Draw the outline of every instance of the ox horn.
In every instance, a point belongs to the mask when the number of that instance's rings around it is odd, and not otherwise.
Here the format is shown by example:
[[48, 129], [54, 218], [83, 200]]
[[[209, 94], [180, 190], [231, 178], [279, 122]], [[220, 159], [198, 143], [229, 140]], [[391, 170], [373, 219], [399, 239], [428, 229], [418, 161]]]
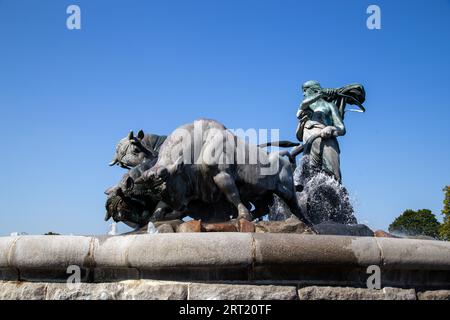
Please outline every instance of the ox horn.
[[169, 173], [173, 173], [177, 171], [176, 170], [180, 169], [178, 168], [183, 165], [183, 156], [179, 156], [177, 160], [171, 165], [167, 166], [169, 167], [167, 168]]
[[109, 166], [112, 166], [118, 163], [119, 161], [117, 158], [117, 156], [114, 156], [113, 160], [109, 163]]

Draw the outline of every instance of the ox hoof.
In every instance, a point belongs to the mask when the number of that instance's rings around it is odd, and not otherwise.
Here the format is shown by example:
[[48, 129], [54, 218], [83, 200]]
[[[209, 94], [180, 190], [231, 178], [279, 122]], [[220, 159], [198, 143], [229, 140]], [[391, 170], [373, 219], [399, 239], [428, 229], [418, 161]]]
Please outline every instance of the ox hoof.
[[238, 217], [236, 218], [239, 220], [243, 219], [248, 221], [252, 221], [252, 217], [250, 213], [239, 213]]
[[252, 216], [248, 210], [243, 204], [239, 204], [238, 207], [238, 215], [237, 219], [240, 220], [240, 219], [244, 219], [248, 221], [252, 221]]

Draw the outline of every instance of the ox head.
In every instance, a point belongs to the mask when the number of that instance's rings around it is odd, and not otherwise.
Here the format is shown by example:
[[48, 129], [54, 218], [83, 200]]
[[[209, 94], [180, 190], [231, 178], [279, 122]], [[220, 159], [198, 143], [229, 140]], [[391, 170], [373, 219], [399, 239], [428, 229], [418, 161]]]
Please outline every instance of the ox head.
[[126, 195], [120, 187], [114, 187], [104, 191], [108, 196], [105, 206], [106, 210], [105, 221], [108, 221], [111, 217], [116, 222], [122, 222], [133, 228], [145, 225], [149, 221], [151, 214], [147, 209], [144, 202]]
[[183, 163], [181, 156], [175, 163], [166, 166], [156, 165], [150, 169], [144, 172], [140, 178], [136, 179], [133, 183], [144, 187], [150, 190], [173, 209], [179, 211], [181, 211], [185, 209], [190, 200], [191, 181], [189, 180], [187, 171], [191, 168]]
[[135, 137], [133, 131], [130, 131], [128, 135], [124, 138], [119, 141], [116, 148], [116, 152], [112, 160], [109, 165], [112, 166], [117, 164], [123, 168], [127, 168], [128, 169], [136, 166], [143, 162], [146, 159], [151, 159], [157, 157], [157, 153], [151, 149], [148, 148], [142, 143], [145, 135], [141, 129]]

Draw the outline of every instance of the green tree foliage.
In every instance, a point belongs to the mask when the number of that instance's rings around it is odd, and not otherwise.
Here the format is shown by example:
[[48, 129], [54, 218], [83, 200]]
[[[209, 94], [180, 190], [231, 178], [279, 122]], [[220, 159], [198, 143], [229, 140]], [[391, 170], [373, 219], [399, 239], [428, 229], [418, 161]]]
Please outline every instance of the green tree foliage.
[[444, 240], [450, 241], [450, 186], [446, 186], [443, 190], [445, 195], [444, 200], [443, 202], [444, 206], [442, 210], [442, 213], [444, 217], [442, 225], [440, 227], [439, 234], [441, 239]]
[[408, 209], [399, 216], [394, 221], [389, 227], [389, 232], [394, 233], [399, 233], [407, 235], [414, 236], [422, 235], [437, 238], [439, 234], [439, 229], [440, 225], [435, 216], [431, 211], [427, 209], [423, 209], [416, 211]]

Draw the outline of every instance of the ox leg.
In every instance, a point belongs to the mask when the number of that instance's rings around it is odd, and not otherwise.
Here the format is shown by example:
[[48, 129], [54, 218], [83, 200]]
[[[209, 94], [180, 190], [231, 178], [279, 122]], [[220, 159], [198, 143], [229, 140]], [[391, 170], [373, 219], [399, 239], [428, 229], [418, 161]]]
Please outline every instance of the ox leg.
[[213, 177], [214, 181], [218, 187], [225, 195], [228, 201], [232, 203], [238, 210], [238, 219], [245, 219], [249, 221], [252, 220], [250, 212], [242, 202], [240, 198], [239, 192], [234, 180], [230, 175], [224, 172], [222, 172]]
[[293, 214], [303, 222], [310, 227], [313, 227], [312, 223], [309, 220], [303, 213], [299, 205], [297, 200], [295, 191], [293, 190], [288, 190], [285, 186], [281, 185], [279, 185], [279, 186], [275, 191], [275, 192], [288, 206], [292, 214]]
[[178, 211], [176, 211], [171, 208], [165, 203], [163, 201], [159, 201], [150, 220], [151, 221], [153, 222], [158, 221], [163, 221], [180, 219], [181, 220], [185, 216], [182, 212]]

